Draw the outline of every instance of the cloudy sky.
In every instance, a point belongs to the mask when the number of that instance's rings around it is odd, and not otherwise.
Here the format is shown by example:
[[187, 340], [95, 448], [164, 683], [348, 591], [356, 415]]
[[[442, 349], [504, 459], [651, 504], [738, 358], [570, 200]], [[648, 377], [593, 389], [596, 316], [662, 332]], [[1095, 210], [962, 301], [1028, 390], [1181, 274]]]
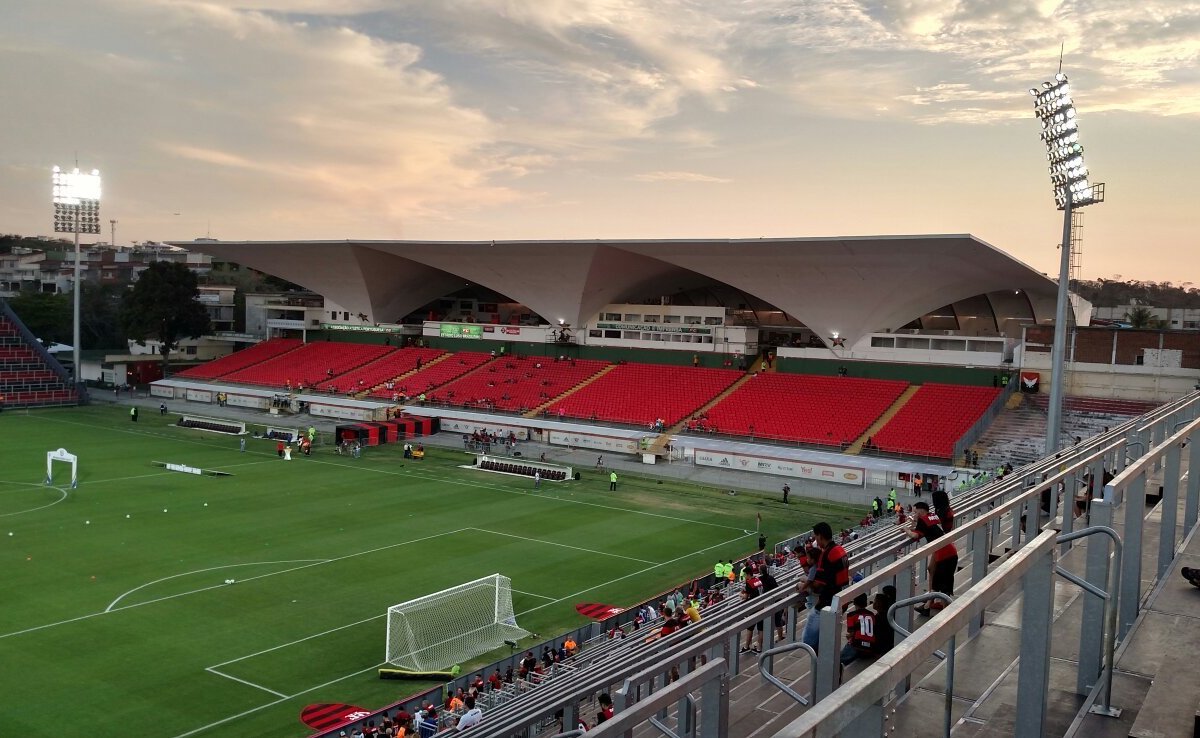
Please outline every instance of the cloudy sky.
[[49, 233], [49, 166], [73, 162], [105, 173], [104, 219], [117, 218], [117, 241], [212, 236], [225, 239], [386, 238], [435, 239], [733, 237], [971, 232], [1044, 271], [1056, 271], [1061, 216], [1055, 211], [1028, 89], [1055, 73], [1061, 43], [1080, 112], [1080, 133], [1095, 180], [1107, 182], [1109, 202], [1086, 210], [1083, 274], [1200, 283], [1195, 175], [1200, 158], [1200, 0], [313, 0], [6, 0], [0, 14], [0, 232]]

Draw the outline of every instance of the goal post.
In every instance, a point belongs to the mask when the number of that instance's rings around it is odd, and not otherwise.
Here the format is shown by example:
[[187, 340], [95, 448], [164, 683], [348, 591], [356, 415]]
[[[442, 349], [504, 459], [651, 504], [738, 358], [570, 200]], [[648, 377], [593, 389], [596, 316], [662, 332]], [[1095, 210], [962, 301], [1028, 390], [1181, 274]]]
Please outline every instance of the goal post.
[[51, 485], [53, 481], [53, 462], [58, 461], [70, 464], [71, 476], [70, 486], [72, 489], [77, 488], [77, 456], [62, 448], [56, 450], [47, 452], [46, 459], [46, 475], [44, 483], [47, 485]]
[[513, 610], [511, 580], [501, 574], [494, 574], [390, 607], [387, 612], [386, 662], [399, 668], [416, 672], [441, 671], [503, 646], [506, 641], [516, 641], [530, 634], [519, 627]]

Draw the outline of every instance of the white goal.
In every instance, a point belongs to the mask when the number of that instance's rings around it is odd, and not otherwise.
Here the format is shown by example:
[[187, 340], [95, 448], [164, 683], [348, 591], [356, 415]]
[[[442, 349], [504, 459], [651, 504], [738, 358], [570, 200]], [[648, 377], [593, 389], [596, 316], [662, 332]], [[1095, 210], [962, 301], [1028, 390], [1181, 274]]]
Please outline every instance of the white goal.
[[495, 574], [389, 607], [387, 614], [386, 662], [399, 668], [418, 672], [441, 671], [502, 646], [507, 641], [516, 641], [530, 634], [517, 625], [512, 603], [511, 580], [506, 576]]

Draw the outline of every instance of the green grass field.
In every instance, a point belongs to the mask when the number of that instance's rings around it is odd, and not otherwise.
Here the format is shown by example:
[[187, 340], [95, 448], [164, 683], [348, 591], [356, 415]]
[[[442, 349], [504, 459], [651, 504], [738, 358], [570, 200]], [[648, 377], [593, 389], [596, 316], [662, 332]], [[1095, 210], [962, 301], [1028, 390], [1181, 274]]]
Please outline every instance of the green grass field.
[[[842, 527], [854, 517], [852, 510], [796, 500], [790, 507], [753, 492], [730, 497], [717, 490], [627, 474], [617, 494], [599, 479], [533, 488], [527, 480], [457, 468], [470, 458], [458, 452], [433, 450], [423, 462], [405, 462], [395, 447], [372, 449], [358, 461], [322, 449], [286, 464], [276, 458], [273, 443], [251, 439], [243, 455], [235, 438], [177, 428], [150, 412], [134, 425], [120, 407], [0, 413], [0, 600], [0, 734], [15, 736], [302, 736], [310, 732], [297, 718], [304, 704], [342, 701], [374, 710], [414, 691], [420, 684], [380, 681], [375, 673], [383, 658], [387, 606], [499, 571], [512, 579], [519, 624], [546, 637], [586, 622], [573, 609], [581, 601], [629, 605], [711, 569], [712, 561], [749, 553], [757, 540], [747, 534], [759, 512], [771, 541], [809, 527], [820, 518]], [[80, 488], [71, 491], [65, 465], [56, 470], [56, 487], [43, 486], [46, 452], [63, 446], [80, 457]], [[229, 472], [229, 477], [202, 477], [165, 471], [151, 461], [174, 462]]]

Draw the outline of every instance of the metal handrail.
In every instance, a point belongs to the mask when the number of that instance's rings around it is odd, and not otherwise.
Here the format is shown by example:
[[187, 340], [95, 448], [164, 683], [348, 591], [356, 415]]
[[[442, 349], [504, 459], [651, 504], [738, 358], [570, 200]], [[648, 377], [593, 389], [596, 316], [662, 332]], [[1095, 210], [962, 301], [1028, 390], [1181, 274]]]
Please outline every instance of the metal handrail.
[[[947, 654], [943, 654], [939, 651], [934, 651], [934, 655], [946, 661], [947, 667], [943, 733], [944, 738], [950, 737], [952, 727], [953, 691], [956, 644], [956, 635], [951, 635], [949, 642], [949, 649]], [[925, 594], [900, 600], [889, 607], [887, 615], [888, 620], [893, 629], [904, 634], [906, 638], [912, 635], [895, 620], [895, 614], [898, 609], [922, 602], [940, 600], [950, 605], [954, 599], [942, 592], [930, 592]]]
[[1089, 582], [1058, 565], [1054, 568], [1057, 573], [1088, 592], [1105, 600], [1105, 618], [1106, 622], [1105, 645], [1105, 686], [1102, 692], [1101, 706], [1093, 710], [1099, 714], [1117, 716], [1121, 712], [1112, 708], [1111, 701], [1112, 684], [1115, 667], [1115, 651], [1117, 615], [1117, 594], [1119, 590], [1123, 549], [1122, 541], [1116, 531], [1106, 526], [1093, 526], [1058, 536], [1057, 542], [1062, 543], [1098, 534], [1107, 535], [1113, 542], [1113, 563], [1109, 572], [1108, 591], [1100, 590]]
[[766, 650], [759, 656], [759, 665], [760, 673], [765, 680], [779, 689], [798, 703], [806, 706], [810, 703], [808, 698], [798, 693], [772, 673], [773, 665], [773, 656], [778, 655], [800, 649], [806, 650], [810, 658], [810, 673], [815, 675], [817, 656], [816, 651], [806, 643], [800, 642], [793, 642]]
[[795, 737], [815, 735], [819, 727], [822, 735], [832, 734], [848, 726], [868, 707], [883, 700], [902, 676], [913, 673], [937, 650], [936, 644], [948, 640], [999, 597], [1045, 556], [1051, 555], [1055, 546], [1056, 535], [1054, 531], [1045, 531], [1021, 549], [977, 584], [954, 601], [922, 629], [929, 629], [919, 637], [905, 639], [853, 678], [782, 729], [777, 733]]
[[[713, 681], [726, 679], [728, 674], [728, 664], [723, 658], [713, 660], [644, 699], [593, 729], [588, 735], [598, 738], [613, 738], [626, 733], [693, 691], [709, 686]], [[716, 738], [723, 724], [727, 721], [728, 693], [723, 689], [720, 694], [710, 695], [717, 698], [718, 705], [711, 704], [709, 699], [703, 699], [703, 710], [716, 714], [716, 726], [702, 725], [696, 735]]]

